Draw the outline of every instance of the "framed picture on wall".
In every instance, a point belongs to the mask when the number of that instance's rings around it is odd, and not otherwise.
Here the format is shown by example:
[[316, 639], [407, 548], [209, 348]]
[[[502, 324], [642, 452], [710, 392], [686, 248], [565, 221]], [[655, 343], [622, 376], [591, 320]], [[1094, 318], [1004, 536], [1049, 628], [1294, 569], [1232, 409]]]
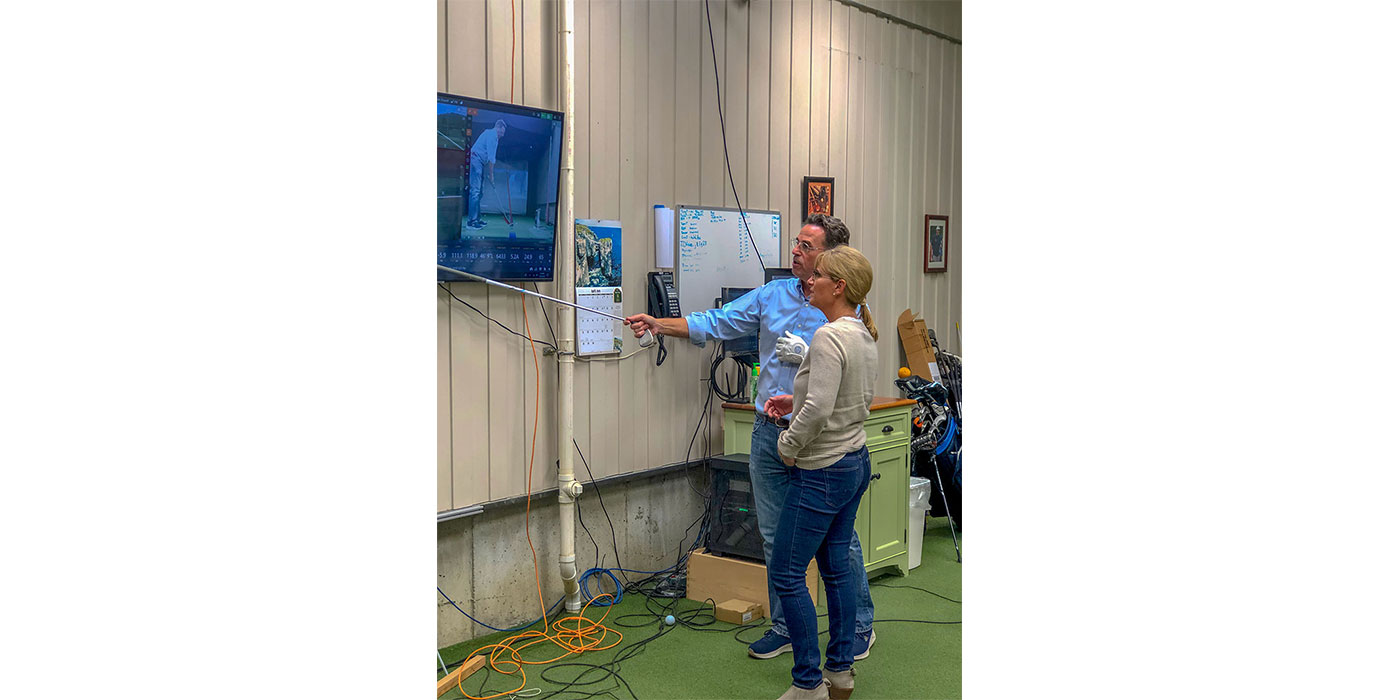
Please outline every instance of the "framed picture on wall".
[[802, 220], [805, 221], [810, 214], [820, 213], [834, 216], [834, 177], [818, 177], [808, 176], [803, 178], [801, 195], [802, 207]]
[[947, 264], [950, 240], [949, 236], [948, 215], [926, 215], [923, 234], [924, 242], [925, 272], [943, 272], [947, 270]]

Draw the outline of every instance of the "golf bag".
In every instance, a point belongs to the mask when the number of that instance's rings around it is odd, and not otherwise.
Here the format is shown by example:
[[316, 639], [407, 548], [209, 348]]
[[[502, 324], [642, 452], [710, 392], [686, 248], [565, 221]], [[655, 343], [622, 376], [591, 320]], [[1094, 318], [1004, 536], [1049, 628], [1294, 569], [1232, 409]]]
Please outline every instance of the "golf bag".
[[934, 496], [930, 498], [931, 517], [949, 517], [956, 528], [961, 530], [961, 428], [956, 409], [949, 401], [948, 393], [943, 385], [929, 381], [917, 375], [894, 381], [907, 397], [918, 401], [913, 411], [911, 450], [911, 474], [929, 479], [934, 482]]

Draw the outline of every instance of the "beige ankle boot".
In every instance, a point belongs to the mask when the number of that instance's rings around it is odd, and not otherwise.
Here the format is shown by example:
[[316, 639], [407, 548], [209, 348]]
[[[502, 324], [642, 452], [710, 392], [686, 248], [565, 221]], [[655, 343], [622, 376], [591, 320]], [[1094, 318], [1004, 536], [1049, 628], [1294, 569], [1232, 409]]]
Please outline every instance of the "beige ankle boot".
[[822, 673], [823, 679], [829, 686], [829, 699], [834, 700], [846, 700], [851, 697], [854, 689], [854, 666], [848, 670], [840, 672], [835, 672], [823, 669]]
[[829, 683], [823, 678], [823, 682], [814, 688], [810, 689], [803, 689], [793, 685], [781, 696], [777, 700], [829, 700], [830, 696], [828, 690]]

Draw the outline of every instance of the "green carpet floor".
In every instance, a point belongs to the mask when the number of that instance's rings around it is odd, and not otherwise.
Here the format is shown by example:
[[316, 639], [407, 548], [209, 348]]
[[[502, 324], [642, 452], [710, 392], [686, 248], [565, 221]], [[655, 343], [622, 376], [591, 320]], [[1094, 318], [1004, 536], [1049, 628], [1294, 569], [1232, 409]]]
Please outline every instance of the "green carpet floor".
[[[612, 697], [620, 700], [756, 698], [778, 698], [791, 683], [791, 653], [768, 660], [756, 660], [746, 656], [746, 644], [760, 637], [768, 623], [743, 628], [704, 616], [694, 620], [696, 630], [679, 624], [664, 628], [641, 595], [626, 595], [621, 603], [610, 608], [588, 608], [586, 616], [597, 621], [606, 611], [605, 625], [623, 634], [622, 642], [612, 649], [574, 654], [549, 665], [526, 665], [526, 698], [537, 687], [543, 692], [536, 696], [573, 700], [586, 697]], [[871, 591], [875, 606], [877, 639], [868, 659], [856, 662], [856, 699], [910, 698], [923, 700], [961, 697], [961, 605], [938, 596], [961, 602], [961, 570], [945, 518], [927, 519], [920, 565], [906, 577], [888, 573], [871, 580]], [[510, 690], [520, 685], [519, 677], [493, 672], [489, 666], [462, 683], [470, 695], [481, 697]], [[520, 632], [500, 632], [439, 650], [450, 668], [483, 646], [501, 641]], [[526, 649], [522, 657], [531, 661], [557, 657], [563, 652], [548, 641]], [[681, 599], [677, 617], [697, 614], [700, 604]], [[824, 649], [826, 624], [824, 605], [818, 609]], [[577, 664], [609, 667], [617, 676]], [[455, 687], [442, 698], [462, 698]], [[959, 624], [928, 624], [906, 620], [955, 622]], [[661, 604], [653, 600], [651, 609], [661, 610]]]

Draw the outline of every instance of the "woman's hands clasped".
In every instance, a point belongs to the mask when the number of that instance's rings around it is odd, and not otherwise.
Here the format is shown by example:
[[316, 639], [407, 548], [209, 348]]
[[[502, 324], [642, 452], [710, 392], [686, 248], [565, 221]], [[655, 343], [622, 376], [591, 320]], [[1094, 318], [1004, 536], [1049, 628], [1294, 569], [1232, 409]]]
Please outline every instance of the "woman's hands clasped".
[[[791, 413], [793, 409], [793, 395], [787, 394], [772, 397], [767, 400], [764, 405], [764, 412], [772, 418], [778, 419]], [[782, 461], [788, 466], [795, 466], [795, 460], [791, 460], [783, 456]]]
[[793, 406], [793, 395], [788, 394], [770, 397], [764, 404], [764, 412], [769, 416], [775, 419], [778, 419], [792, 412]]

